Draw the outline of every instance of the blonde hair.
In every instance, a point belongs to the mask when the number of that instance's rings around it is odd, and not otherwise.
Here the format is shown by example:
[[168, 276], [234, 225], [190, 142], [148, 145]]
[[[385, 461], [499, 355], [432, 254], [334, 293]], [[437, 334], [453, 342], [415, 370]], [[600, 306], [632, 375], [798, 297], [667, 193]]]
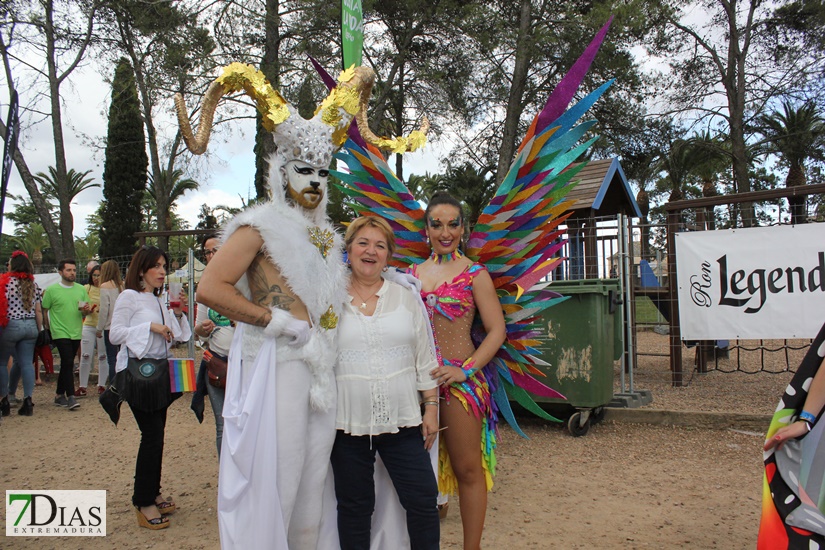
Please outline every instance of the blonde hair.
[[124, 288], [118, 263], [113, 260], [109, 260], [100, 265], [100, 278], [98, 286], [102, 286], [104, 282], [112, 281], [119, 292]]
[[[30, 310], [34, 303], [36, 295], [35, 284], [34, 280], [27, 278], [19, 278], [18, 283], [23, 305], [25, 310]], [[21, 253], [13, 255], [9, 262], [9, 269], [13, 272], [29, 274], [33, 274], [33, 267], [27, 255]]]
[[392, 259], [395, 251], [395, 241], [394, 234], [387, 221], [382, 218], [374, 216], [363, 216], [354, 220], [347, 228], [344, 238], [346, 250], [349, 251], [351, 245], [354, 241], [358, 232], [365, 227], [373, 227], [382, 231], [387, 241], [388, 251], [388, 260]]

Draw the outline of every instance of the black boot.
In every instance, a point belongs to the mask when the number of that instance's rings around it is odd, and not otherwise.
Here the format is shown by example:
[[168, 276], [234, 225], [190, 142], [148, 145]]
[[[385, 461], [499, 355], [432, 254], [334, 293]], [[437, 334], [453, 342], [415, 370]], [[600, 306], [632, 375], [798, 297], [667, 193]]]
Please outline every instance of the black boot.
[[29, 416], [33, 416], [33, 403], [31, 397], [25, 397], [22, 405], [18, 411], [18, 415]]
[[9, 416], [10, 414], [10, 403], [7, 395], [0, 400], [0, 414], [2, 414], [2, 416]]

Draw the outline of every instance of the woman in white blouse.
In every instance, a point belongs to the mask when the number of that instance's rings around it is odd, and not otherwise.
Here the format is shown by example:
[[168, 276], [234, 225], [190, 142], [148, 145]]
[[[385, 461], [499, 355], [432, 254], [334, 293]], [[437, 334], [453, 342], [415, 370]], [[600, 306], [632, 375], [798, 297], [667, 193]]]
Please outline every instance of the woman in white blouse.
[[437, 484], [428, 452], [438, 432], [438, 408], [437, 385], [429, 373], [438, 365], [428, 335], [428, 323], [415, 287], [407, 288], [387, 278], [387, 262], [394, 250], [393, 232], [385, 221], [375, 217], [363, 217], [354, 221], [347, 230], [345, 240], [351, 272], [349, 284], [350, 303], [345, 305], [339, 325], [339, 358], [335, 373], [338, 387], [337, 431], [331, 459], [335, 480], [338, 515], [338, 533], [342, 550], [370, 547], [371, 522], [375, 506], [374, 466], [376, 451], [381, 458], [406, 514], [406, 525], [412, 549], [437, 549], [439, 545], [439, 521], [436, 502]]
[[[143, 246], [134, 255], [129, 266], [125, 282], [126, 289], [117, 297], [110, 328], [110, 339], [113, 344], [121, 346], [117, 358], [116, 370], [119, 374], [126, 369], [129, 357], [162, 359], [171, 356], [170, 347], [174, 342], [188, 341], [191, 336], [191, 330], [179, 307], [172, 310], [166, 309], [159, 298], [163, 290], [168, 262], [168, 256], [160, 248]], [[136, 462], [132, 502], [136, 508], [138, 524], [149, 529], [161, 529], [169, 526], [167, 515], [176, 509], [174, 502], [163, 499], [160, 486], [164, 438], [168, 406], [155, 411], [145, 411], [129, 403], [141, 433], [141, 439]], [[115, 383], [120, 384], [120, 374]]]

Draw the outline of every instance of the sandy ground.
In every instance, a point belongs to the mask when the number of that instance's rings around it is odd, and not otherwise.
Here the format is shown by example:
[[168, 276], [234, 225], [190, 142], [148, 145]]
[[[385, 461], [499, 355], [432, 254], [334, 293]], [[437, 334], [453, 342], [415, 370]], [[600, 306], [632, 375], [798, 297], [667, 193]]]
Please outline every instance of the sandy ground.
[[[558, 425], [523, 418], [522, 424], [530, 439], [522, 439], [506, 426], [501, 429], [496, 484], [490, 496], [484, 548], [754, 548], [760, 507], [762, 434], [722, 430], [687, 429], [606, 422], [593, 427], [586, 437], [574, 438]], [[156, 548], [205, 549], [220, 548], [215, 518], [217, 459], [214, 442], [214, 424], [207, 403], [206, 420], [199, 425], [191, 412], [187, 395], [173, 404], [169, 413], [163, 476], [164, 491], [174, 497], [179, 507], [168, 530], [153, 532], [137, 527], [130, 501], [132, 478], [139, 433], [130, 412], [125, 407], [119, 427], [113, 427], [94, 397], [82, 399], [79, 411], [71, 412], [53, 405], [54, 380], [36, 389], [34, 417], [3, 417], [0, 432], [3, 443], [0, 489], [106, 489], [108, 532], [106, 538], [0, 538], [0, 548], [62, 549], [83, 548]], [[654, 390], [654, 407], [706, 410], [721, 400], [728, 405], [720, 410], [771, 413], [790, 375], [751, 375], [714, 373], [694, 377], [688, 388], [670, 388], [666, 359], [659, 358], [640, 363], [635, 386]], [[461, 548], [461, 528], [456, 501], [442, 525], [442, 548]], [[652, 343], [659, 346], [667, 338], [655, 335]], [[0, 512], [5, 529], [5, 505]]]

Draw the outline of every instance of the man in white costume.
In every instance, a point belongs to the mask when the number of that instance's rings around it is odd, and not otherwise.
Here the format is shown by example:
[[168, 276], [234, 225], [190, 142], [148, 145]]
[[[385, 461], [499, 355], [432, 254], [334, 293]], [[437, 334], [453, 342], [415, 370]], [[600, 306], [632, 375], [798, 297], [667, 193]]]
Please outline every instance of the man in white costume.
[[[399, 148], [399, 142], [378, 137], [367, 131], [366, 110], [373, 79], [372, 71], [362, 67], [346, 70], [311, 120], [305, 120], [271, 87], [260, 72], [250, 66], [233, 62], [210, 87], [204, 99], [198, 133], [193, 135], [182, 96], [176, 97], [179, 122], [186, 145], [197, 155], [206, 151], [213, 114], [221, 95], [242, 89], [256, 101], [265, 127], [271, 131], [278, 151], [268, 158], [271, 201], [248, 209], [231, 221], [223, 232], [223, 244], [205, 270], [198, 288], [199, 302], [238, 322], [229, 356], [219, 479], [218, 510], [221, 544], [224, 549], [314, 550], [318, 547], [324, 488], [335, 431], [336, 391], [333, 370], [336, 359], [336, 326], [346, 295], [345, 268], [342, 258], [342, 241], [326, 216], [328, 168], [335, 150], [344, 143], [352, 116], [363, 115], [362, 136], [375, 145]], [[415, 142], [424, 143], [423, 133]]]

